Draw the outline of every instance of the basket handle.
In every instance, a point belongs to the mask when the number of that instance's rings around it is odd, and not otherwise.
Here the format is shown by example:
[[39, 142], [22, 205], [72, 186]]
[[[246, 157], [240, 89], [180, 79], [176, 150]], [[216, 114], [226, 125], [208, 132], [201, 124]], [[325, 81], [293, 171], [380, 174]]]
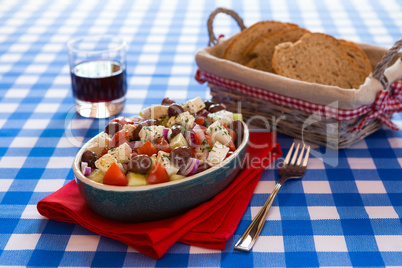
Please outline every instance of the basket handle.
[[217, 43], [217, 39], [213, 31], [213, 22], [216, 15], [220, 13], [224, 13], [231, 16], [238, 24], [241, 30], [243, 30], [246, 28], [244, 24], [243, 19], [234, 11], [229, 9], [223, 8], [216, 8], [210, 15], [207, 22], [207, 26], [209, 38], [209, 41], [208, 46], [210, 46], [213, 44], [215, 45]]
[[[373, 72], [372, 76], [376, 79], [382, 84], [384, 89], [386, 89], [388, 85], [388, 81], [384, 73], [389, 64], [394, 57], [398, 52], [402, 46], [402, 39], [401, 39], [395, 43], [384, 55], [382, 59], [376, 66]], [[399, 59], [402, 60], [402, 58]]]

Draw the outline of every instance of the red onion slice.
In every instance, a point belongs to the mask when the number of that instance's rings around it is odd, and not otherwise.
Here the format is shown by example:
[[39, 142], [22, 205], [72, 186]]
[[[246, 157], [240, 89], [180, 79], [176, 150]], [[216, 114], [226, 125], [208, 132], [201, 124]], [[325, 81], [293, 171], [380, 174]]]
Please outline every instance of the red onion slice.
[[89, 176], [90, 175], [92, 170], [91, 171], [91, 167], [86, 167], [84, 171], [84, 175], [87, 176]]
[[137, 149], [142, 145], [142, 141], [133, 141], [129, 143], [128, 143], [132, 150], [133, 149]]
[[204, 117], [205, 119], [208, 115], [210, 113], [206, 110], [204, 110], [199, 116], [200, 117]]
[[163, 131], [162, 135], [163, 133], [163, 135], [167, 141], [170, 141], [170, 139], [172, 131], [170, 128], [164, 128]]
[[179, 175], [188, 176], [192, 175], [196, 172], [199, 165], [200, 161], [199, 159], [191, 158], [190, 158], [186, 165], [181, 168], [180, 169], [178, 173]]
[[194, 132], [190, 131], [185, 131], [184, 135], [187, 142], [189, 146], [194, 147], [195, 147], [196, 143], [195, 142], [195, 137]]

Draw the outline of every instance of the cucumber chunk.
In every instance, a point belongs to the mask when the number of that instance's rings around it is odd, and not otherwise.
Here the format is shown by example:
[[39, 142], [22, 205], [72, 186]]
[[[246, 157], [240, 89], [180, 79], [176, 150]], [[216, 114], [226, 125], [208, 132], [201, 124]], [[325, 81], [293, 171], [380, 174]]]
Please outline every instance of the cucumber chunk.
[[179, 180], [184, 178], [186, 177], [181, 175], [175, 174], [170, 176], [170, 181], [171, 181]]
[[233, 119], [234, 121], [237, 120], [243, 121], [243, 118], [241, 113], [233, 113]]
[[172, 138], [170, 142], [170, 148], [173, 149], [177, 147], [184, 146], [188, 146], [188, 144], [182, 133], [179, 133], [179, 134]]
[[132, 172], [128, 172], [126, 175], [126, 177], [128, 180], [128, 186], [141, 186], [146, 185], [146, 180], [147, 176], [146, 175]]
[[103, 180], [105, 173], [103, 172], [99, 169], [96, 169], [91, 172], [91, 174], [87, 177], [90, 179], [96, 182], [102, 183], [103, 181]]

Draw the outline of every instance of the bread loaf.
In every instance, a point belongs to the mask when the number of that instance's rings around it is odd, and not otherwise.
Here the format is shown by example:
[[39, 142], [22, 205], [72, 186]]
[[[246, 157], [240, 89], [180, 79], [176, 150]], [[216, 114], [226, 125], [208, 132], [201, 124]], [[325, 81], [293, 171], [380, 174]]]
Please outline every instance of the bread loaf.
[[300, 39], [304, 34], [310, 32], [306, 30], [298, 27], [292, 27], [291, 29], [270, 33], [263, 36], [259, 38], [250, 45], [243, 55], [243, 57], [247, 63], [245, 65], [251, 68], [269, 72], [273, 72], [272, 65], [272, 57], [274, 52], [275, 46], [281, 43], [286, 42], [294, 42]]
[[276, 32], [293, 27], [298, 27], [297, 25], [289, 23], [284, 23], [276, 21], [263, 21], [257, 23], [250, 27], [244, 30], [239, 34], [233, 38], [233, 39], [226, 48], [223, 55], [223, 58], [242, 64], [246, 64], [246, 59], [243, 58], [243, 55], [248, 46], [260, 37], [269, 33]]
[[364, 81], [367, 76], [347, 54], [339, 41], [331, 36], [319, 33], [306, 33], [301, 39], [294, 43], [282, 43], [276, 46], [273, 56], [272, 62], [272, 66], [275, 73], [294, 79], [310, 82], [336, 86], [343, 88], [358, 88]]

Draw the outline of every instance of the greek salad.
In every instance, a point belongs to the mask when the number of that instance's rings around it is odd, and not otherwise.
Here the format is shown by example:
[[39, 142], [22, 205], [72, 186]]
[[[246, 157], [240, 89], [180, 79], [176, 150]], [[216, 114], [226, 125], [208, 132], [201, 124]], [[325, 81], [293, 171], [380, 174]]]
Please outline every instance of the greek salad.
[[202, 100], [198, 97], [180, 104], [169, 98], [163, 98], [161, 105], [155, 105], [144, 109], [140, 112], [139, 117], [130, 118], [124, 117], [119, 117], [112, 120], [107, 124], [103, 132], [92, 141], [82, 155], [81, 162], [81, 169], [84, 175], [94, 181], [105, 184], [123, 186], [138, 186], [161, 183], [181, 179], [201, 172], [213, 166], [218, 165], [235, 151], [242, 141], [244, 130], [242, 122], [242, 115], [227, 111], [225, 105]]

